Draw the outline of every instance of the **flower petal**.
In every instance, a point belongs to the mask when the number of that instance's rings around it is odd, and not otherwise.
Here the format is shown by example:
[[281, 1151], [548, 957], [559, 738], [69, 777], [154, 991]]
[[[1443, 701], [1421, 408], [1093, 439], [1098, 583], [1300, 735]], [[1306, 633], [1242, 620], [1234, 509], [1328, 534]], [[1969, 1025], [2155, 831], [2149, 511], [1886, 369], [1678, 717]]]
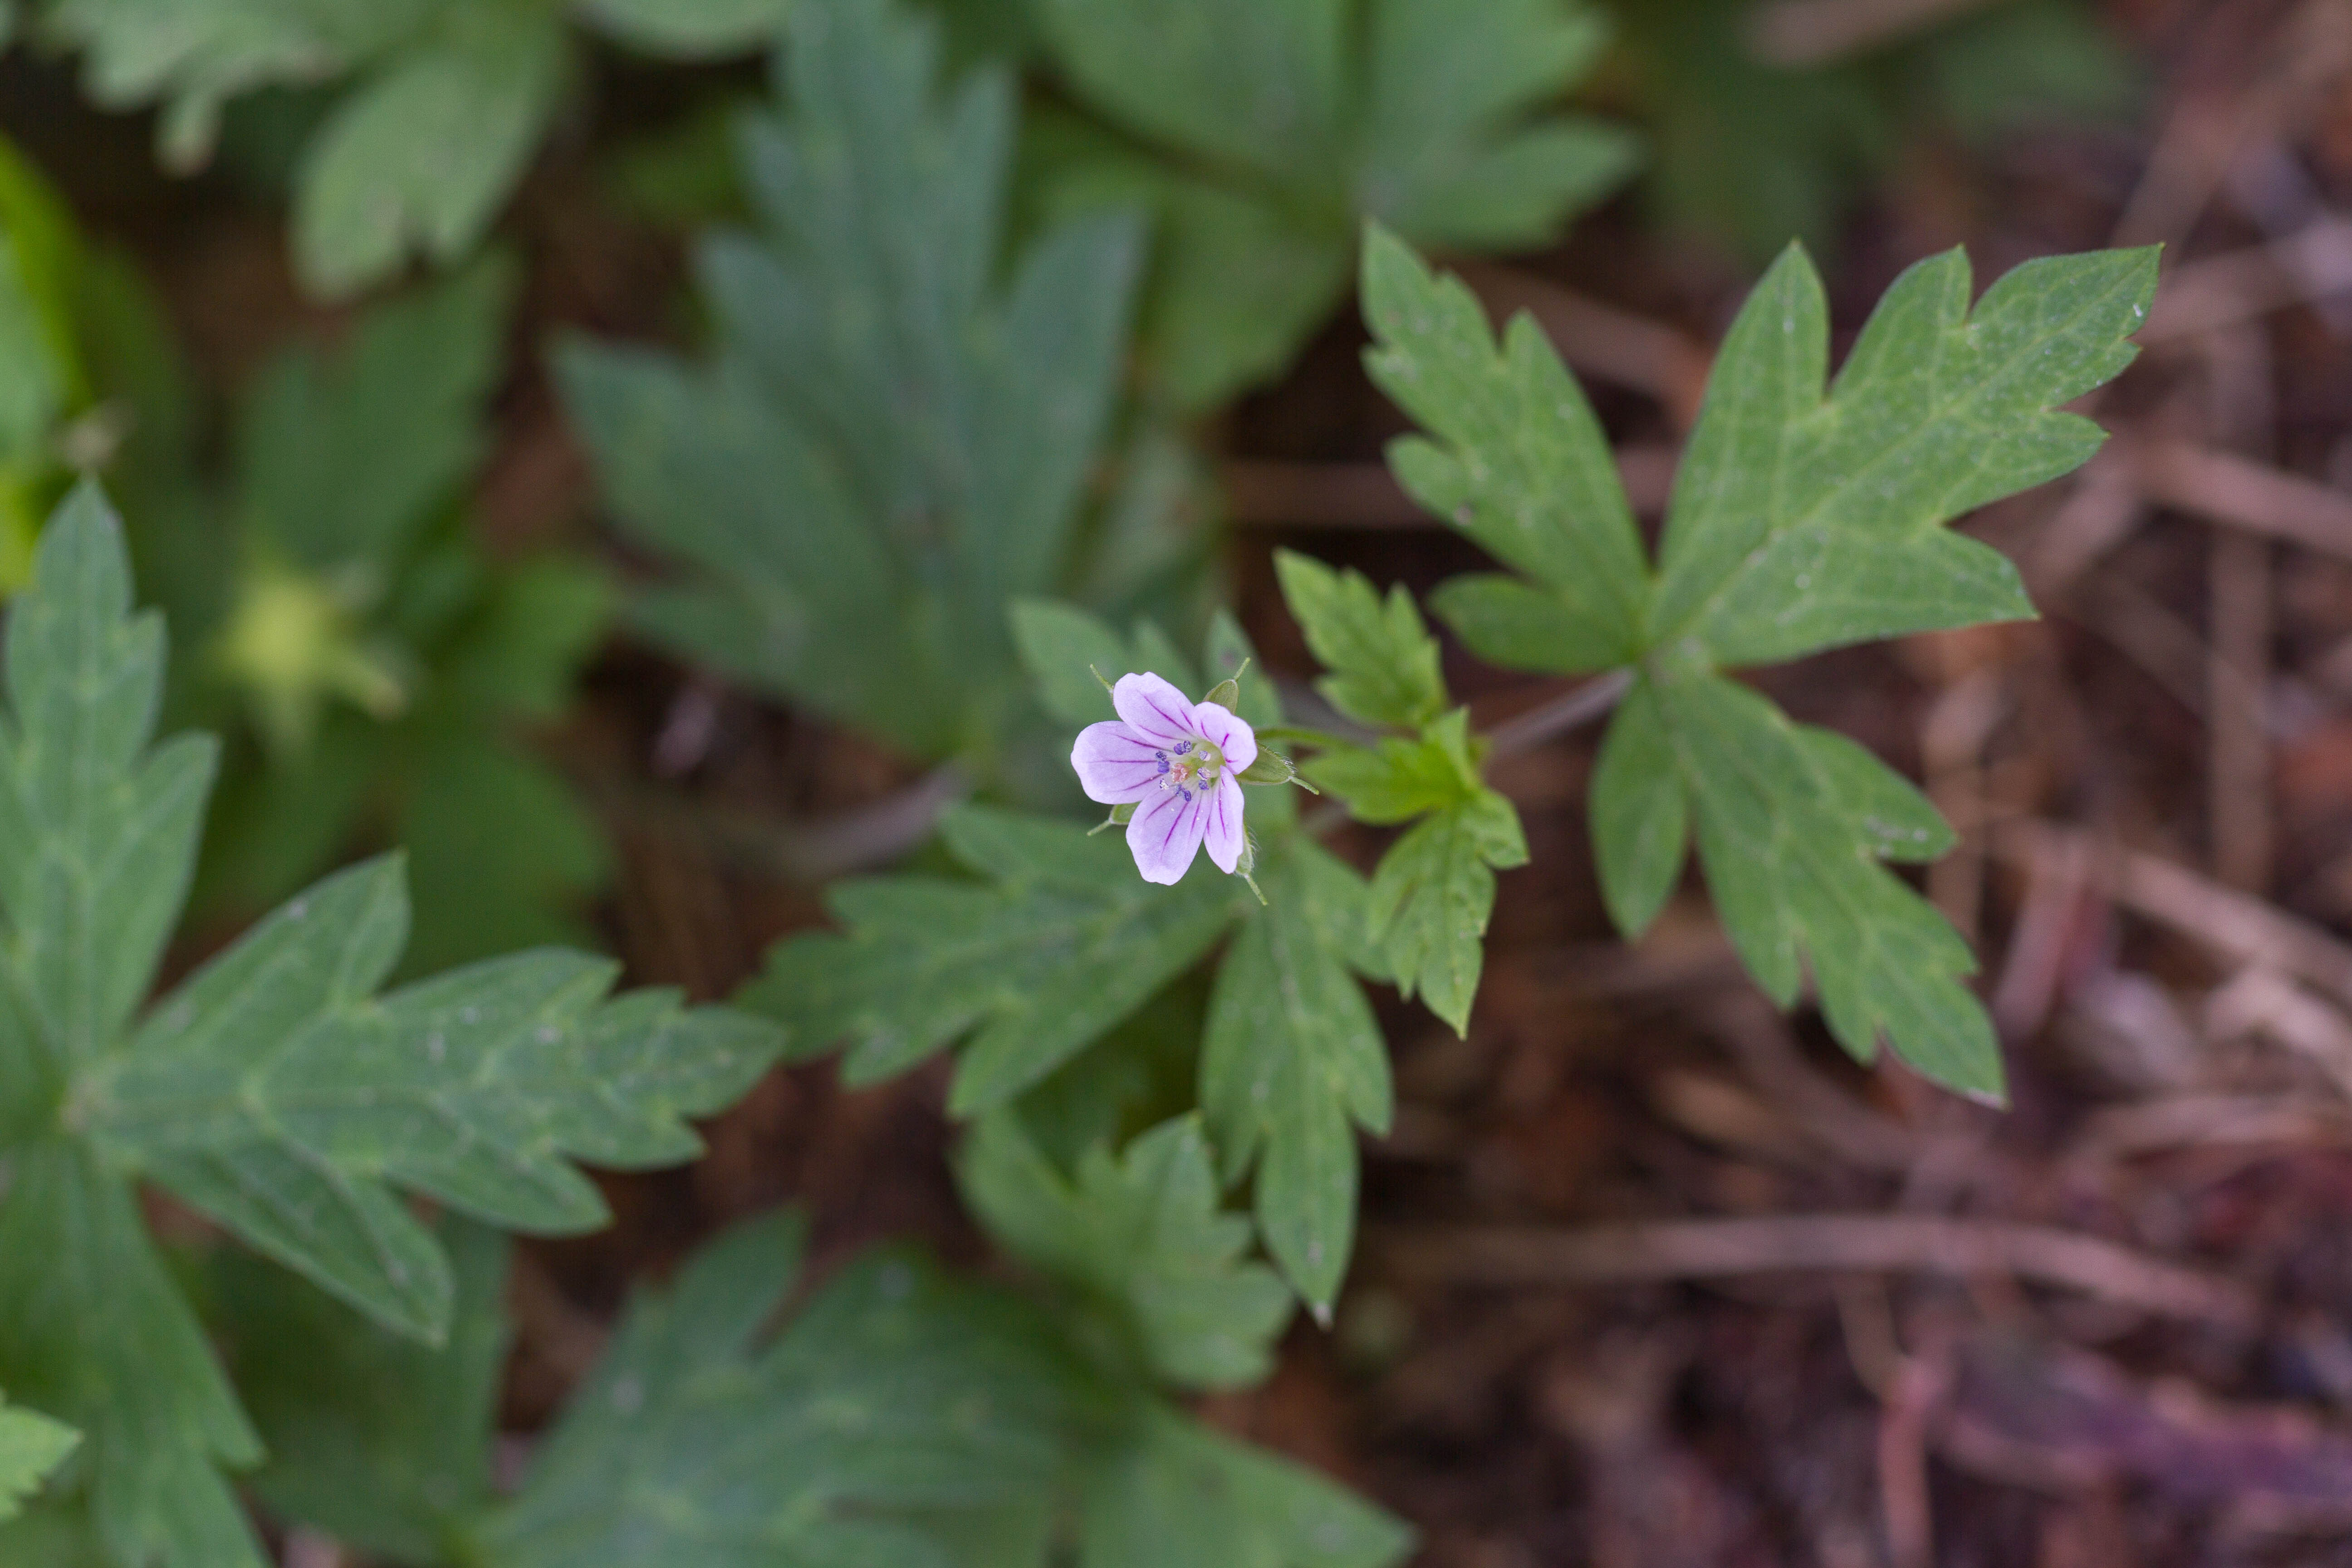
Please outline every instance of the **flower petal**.
[[1141, 802], [1128, 826], [1128, 841], [1141, 876], [1149, 882], [1172, 886], [1185, 875], [1202, 844], [1209, 814], [1211, 792], [1196, 787], [1154, 791]]
[[1229, 770], [1212, 787], [1205, 815], [1204, 845], [1212, 861], [1224, 873], [1234, 873], [1244, 845], [1244, 801], [1243, 787]]
[[1070, 759], [1087, 798], [1108, 805], [1139, 801], [1156, 790], [1168, 767], [1165, 751], [1121, 722], [1107, 721], [1089, 725], [1078, 735]]
[[1252, 726], [1219, 704], [1205, 701], [1194, 706], [1193, 714], [1198, 731], [1221, 750], [1232, 773], [1245, 771], [1256, 759], [1258, 749]]
[[1124, 674], [1114, 686], [1112, 696], [1118, 716], [1140, 735], [1164, 747], [1200, 735], [1193, 706], [1176, 687], [1157, 674]]

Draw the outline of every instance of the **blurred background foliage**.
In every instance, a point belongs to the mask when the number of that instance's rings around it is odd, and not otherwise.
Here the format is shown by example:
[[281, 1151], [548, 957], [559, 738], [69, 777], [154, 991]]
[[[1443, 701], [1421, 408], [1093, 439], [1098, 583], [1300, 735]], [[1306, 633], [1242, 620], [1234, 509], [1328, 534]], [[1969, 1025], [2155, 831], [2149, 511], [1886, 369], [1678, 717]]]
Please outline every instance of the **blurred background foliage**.
[[[1343, 319], [1366, 220], [1452, 261], [1548, 251], [1589, 215], [1670, 236], [1696, 270], [1734, 278], [1799, 237], [1836, 265], [1841, 233], [1882, 182], [2054, 121], [2117, 121], [2138, 101], [2137, 68], [2086, 0], [1913, 6], [1879, 31], [1817, 25], [1857, 9], [1696, 0], [0, 0], [11, 47], [1, 78], [0, 237], [0, 593], [22, 586], [40, 521], [79, 473], [102, 476], [128, 521], [142, 598], [167, 610], [175, 649], [166, 726], [215, 729], [226, 742], [191, 918], [204, 949], [331, 868], [396, 843], [410, 852], [415, 974], [541, 942], [628, 946], [608, 890], [643, 816], [696, 809], [799, 882], [915, 852], [946, 795], [1062, 808], [1076, 798], [1007, 613], [1018, 600], [1066, 599], [1158, 650], [1199, 647], [1225, 600], [1223, 467], [1263, 389], [1356, 340]], [[507, 1243], [453, 1226], [463, 1317], [446, 1352], [403, 1343], [250, 1258], [191, 1262], [273, 1461], [253, 1483], [265, 1511], [402, 1563], [1035, 1563], [1055, 1528], [939, 1479], [958, 1466], [1008, 1493], [1041, 1489], [1080, 1520], [1070, 1562], [1370, 1568], [1407, 1550], [1395, 1521], [1189, 1420], [1167, 1392], [1256, 1381], [1289, 1309], [1226, 1215], [1181, 1106], [1204, 994], [1195, 977], [992, 1123], [960, 1173], [983, 1225], [1047, 1287], [1020, 1298], [887, 1257], [800, 1296], [801, 1234], [782, 1220], [722, 1237], [667, 1288], [609, 1295], [559, 1384], [588, 1392], [530, 1407], [556, 1431], [530, 1488], [494, 1487]], [[810, 856], [797, 823], [690, 797], [721, 701], [825, 734], [866, 814]], [[973, 1356], [923, 1374], [1010, 1415], [1003, 1432], [937, 1422], [904, 1436], [938, 1473], [852, 1445], [754, 1506], [742, 1477], [889, 1405], [901, 1359], [925, 1336]], [[55, 187], [121, 179], [81, 167], [71, 94], [128, 125], [177, 183], [121, 236], [83, 220]], [[253, 320], [221, 329], [173, 245], [191, 210], [268, 237]], [[556, 502], [501, 515], [499, 461], [551, 426]], [[1156, 1320], [1132, 1285], [1180, 1278], [1205, 1291], [1214, 1333]], [[89, 1543], [38, 1510], [9, 1541], [62, 1564]]]

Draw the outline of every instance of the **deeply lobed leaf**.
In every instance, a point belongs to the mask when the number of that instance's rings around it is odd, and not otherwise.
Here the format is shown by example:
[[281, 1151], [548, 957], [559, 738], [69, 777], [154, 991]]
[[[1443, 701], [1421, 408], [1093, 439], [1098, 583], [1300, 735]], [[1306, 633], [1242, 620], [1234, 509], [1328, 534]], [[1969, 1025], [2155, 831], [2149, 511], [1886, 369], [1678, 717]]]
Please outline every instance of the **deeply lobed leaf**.
[[1003, 286], [994, 281], [1013, 113], [1011, 78], [984, 67], [936, 102], [931, 29], [880, 0], [822, 0], [801, 10], [785, 58], [789, 112], [748, 124], [741, 157], [761, 233], [721, 236], [704, 247], [698, 270], [721, 327], [718, 363], [698, 368], [640, 353], [572, 343], [560, 358], [566, 395], [629, 531], [682, 568], [671, 590], [646, 602], [643, 622], [686, 655], [877, 733], [907, 752], [929, 759], [988, 750], [1018, 688], [1005, 604], [1052, 591], [1071, 564], [1081, 489], [1111, 408], [1141, 237], [1131, 217], [1098, 215], [1055, 228], [1023, 250]]
[[1051, 1275], [1070, 1283], [1104, 1310], [1151, 1373], [1181, 1387], [1216, 1388], [1256, 1383], [1271, 1369], [1272, 1342], [1292, 1313], [1290, 1293], [1265, 1265], [1244, 1260], [1252, 1238], [1247, 1220], [1222, 1213], [1213, 1159], [1197, 1117], [1174, 1120], [1141, 1134], [1116, 1155], [1100, 1143], [1083, 1153], [1067, 1178], [1034, 1146], [1013, 1112], [1001, 1110], [980, 1120], [959, 1155], [959, 1176], [966, 1198], [999, 1240]]
[[383, 1321], [428, 1339], [446, 1328], [451, 1284], [443, 1254], [384, 1183], [395, 1183], [509, 1224], [562, 1228], [601, 1218], [602, 1203], [568, 1159], [637, 1164], [688, 1157], [698, 1146], [680, 1119], [731, 1099], [773, 1056], [778, 1042], [768, 1026], [646, 992], [604, 1003], [613, 966], [568, 952], [521, 954], [374, 997], [405, 936], [406, 908], [394, 859], [354, 868], [291, 904], [192, 977], [134, 1028], [131, 1017], [184, 893], [212, 753], [201, 739], [149, 746], [163, 675], [163, 632], [156, 616], [132, 615], [121, 530], [94, 486], [84, 486], [49, 522], [30, 584], [7, 618], [6, 708], [0, 732], [0, 1142], [10, 1173], [0, 1207], [0, 1387], [84, 1435], [53, 1497], [0, 1531], [0, 1556], [80, 1536], [114, 1568], [255, 1568], [260, 1550], [221, 1471], [257, 1460], [257, 1441], [140, 1218], [131, 1179], [147, 1173]]
[[[1605, 741], [1591, 803], [1596, 856], [1612, 916], [1629, 935], [1644, 929], [1670, 893], [1692, 837], [1735, 944], [1761, 985], [1787, 1005], [1810, 973], [1833, 1034], [1865, 1058], [1884, 1037], [1908, 1060], [1954, 1089], [1998, 1097], [2001, 1072], [1989, 1021], [1961, 981], [1974, 967], [1964, 942], [1880, 862], [1934, 858], [1952, 838], [1933, 807], [1859, 746], [1789, 722], [1769, 702], [1716, 671], [1876, 637], [2032, 615], [2014, 569], [1999, 553], [1943, 526], [1962, 512], [2072, 470], [2098, 447], [2098, 427], [2058, 408], [2123, 370], [2155, 282], [2152, 249], [2054, 258], [2017, 268], [1970, 307], [1970, 269], [1958, 250], [1915, 265], [1888, 289], [1833, 383], [1827, 384], [1827, 307], [1811, 262], [1793, 247], [1755, 289], [1725, 342], [1675, 484], [1656, 572], [1649, 570], [1596, 422], [1530, 320], [1514, 321], [1498, 348], [1467, 290], [1430, 272], [1396, 241], [1374, 233], [1365, 250], [1373, 374], [1436, 437], [1399, 441], [1391, 457], [1406, 487], [1517, 571], [1456, 580], [1436, 595], [1439, 612], [1471, 647], [1499, 663], [1558, 673], [1630, 666], [1637, 672]], [[1375, 918], [1428, 952], [1475, 955], [1464, 937], [1484, 869], [1440, 852], [1476, 825], [1438, 816], [1392, 850], [1374, 885]]]
[[793, 937], [772, 951], [766, 973], [740, 998], [744, 1005], [780, 1019], [793, 1032], [796, 1054], [813, 1054], [846, 1040], [845, 1077], [858, 1083], [895, 1074], [965, 1037], [950, 1103], [959, 1115], [1001, 1106], [1083, 1048], [1203, 955], [1238, 912], [1234, 882], [1198, 874], [1166, 890], [1140, 881], [1124, 843], [1066, 822], [963, 806], [941, 819], [946, 843], [960, 860], [990, 877], [988, 884], [910, 876], [838, 884], [828, 900], [847, 931]]
[[1156, 267], [1144, 331], [1160, 382], [1181, 406], [1202, 407], [1280, 370], [1344, 294], [1357, 214], [1388, 221], [1424, 245], [1496, 250], [1538, 245], [1624, 177], [1633, 163], [1633, 142], [1620, 131], [1549, 109], [1588, 69], [1604, 34], [1594, 12], [1570, 0], [1518, 0], [1465, 7], [1442, 0], [1049, 0], [1039, 7], [1039, 28], [1080, 99], [1116, 128], [1117, 134], [1069, 120], [1047, 121], [1031, 160], [1045, 171], [1045, 205], [1064, 213], [1108, 205], [1147, 205], [1158, 220]]
[[1378, 978], [1384, 967], [1369, 949], [1369, 889], [1347, 865], [1302, 838], [1286, 843], [1263, 873], [1268, 901], [1244, 922], [1217, 976], [1200, 1065], [1200, 1101], [1226, 1182], [1236, 1183], [1255, 1169], [1254, 1208], [1268, 1250], [1307, 1306], [1328, 1319], [1352, 1250], [1358, 1189], [1357, 1127], [1384, 1135], [1392, 1117], [1393, 1095], [1384, 1040], [1352, 971]]

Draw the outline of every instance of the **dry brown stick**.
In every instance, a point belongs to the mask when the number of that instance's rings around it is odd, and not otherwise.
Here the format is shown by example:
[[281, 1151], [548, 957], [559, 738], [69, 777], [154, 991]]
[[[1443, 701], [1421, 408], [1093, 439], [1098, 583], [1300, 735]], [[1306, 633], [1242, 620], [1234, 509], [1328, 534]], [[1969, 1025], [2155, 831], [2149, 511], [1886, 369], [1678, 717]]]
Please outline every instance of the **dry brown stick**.
[[[1227, 516], [1237, 525], [1306, 528], [1419, 529], [1444, 525], [1402, 489], [1385, 465], [1371, 463], [1323, 463], [1241, 458], [1225, 464], [1222, 472]], [[1636, 446], [1620, 449], [1615, 455], [1629, 501], [1637, 512], [1654, 512], [1664, 508], [1678, 453], [1668, 446]]]
[[2151, 501], [2343, 559], [2352, 559], [2352, 498], [2330, 487], [2263, 463], [2185, 441], [2134, 443], [2127, 454], [2137, 485]]
[[2156, 855], [2119, 848], [2102, 854], [2092, 836], [2051, 824], [2019, 821], [2004, 825], [1995, 838], [1996, 853], [2030, 866], [2037, 853], [2050, 853], [2069, 837], [2089, 847], [2097, 882], [2118, 905], [2197, 941], [2222, 956], [2242, 962], [2262, 963], [2323, 989], [2340, 1000], [2352, 1003], [2352, 949], [2318, 927], [2289, 914], [2264, 900], [2235, 890]]
[[2352, 219], [2319, 219], [2284, 239], [2182, 264], [2167, 279], [2137, 340], [2150, 345], [2247, 322], [2273, 310], [2308, 303], [2352, 289]]
[[1496, 1226], [1385, 1228], [1370, 1238], [1381, 1256], [1400, 1273], [1453, 1284], [1503, 1286], [1603, 1285], [1786, 1272], [1916, 1272], [1953, 1276], [2001, 1275], [2068, 1289], [2159, 1315], [2246, 1327], [2258, 1316], [2252, 1295], [2232, 1281], [2158, 1260], [2120, 1244], [2081, 1233], [2021, 1224], [1923, 1216], [1833, 1214], [1753, 1218], [1685, 1220], [1571, 1228]]

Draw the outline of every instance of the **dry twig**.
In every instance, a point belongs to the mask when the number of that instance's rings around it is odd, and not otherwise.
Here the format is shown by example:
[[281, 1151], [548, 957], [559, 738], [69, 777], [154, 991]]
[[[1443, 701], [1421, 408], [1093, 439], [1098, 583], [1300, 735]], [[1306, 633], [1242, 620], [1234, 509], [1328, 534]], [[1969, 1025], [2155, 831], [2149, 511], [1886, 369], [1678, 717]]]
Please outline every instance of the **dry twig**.
[[1484, 1226], [1382, 1229], [1370, 1239], [1397, 1272], [1457, 1285], [1514, 1286], [1602, 1285], [1802, 1271], [1913, 1272], [1960, 1277], [1999, 1275], [2069, 1289], [2154, 1314], [2248, 1328], [2258, 1316], [2255, 1300], [2233, 1281], [2166, 1263], [2105, 1238], [2043, 1226], [1929, 1216], [1838, 1214], [1598, 1226], [1582, 1228]]

